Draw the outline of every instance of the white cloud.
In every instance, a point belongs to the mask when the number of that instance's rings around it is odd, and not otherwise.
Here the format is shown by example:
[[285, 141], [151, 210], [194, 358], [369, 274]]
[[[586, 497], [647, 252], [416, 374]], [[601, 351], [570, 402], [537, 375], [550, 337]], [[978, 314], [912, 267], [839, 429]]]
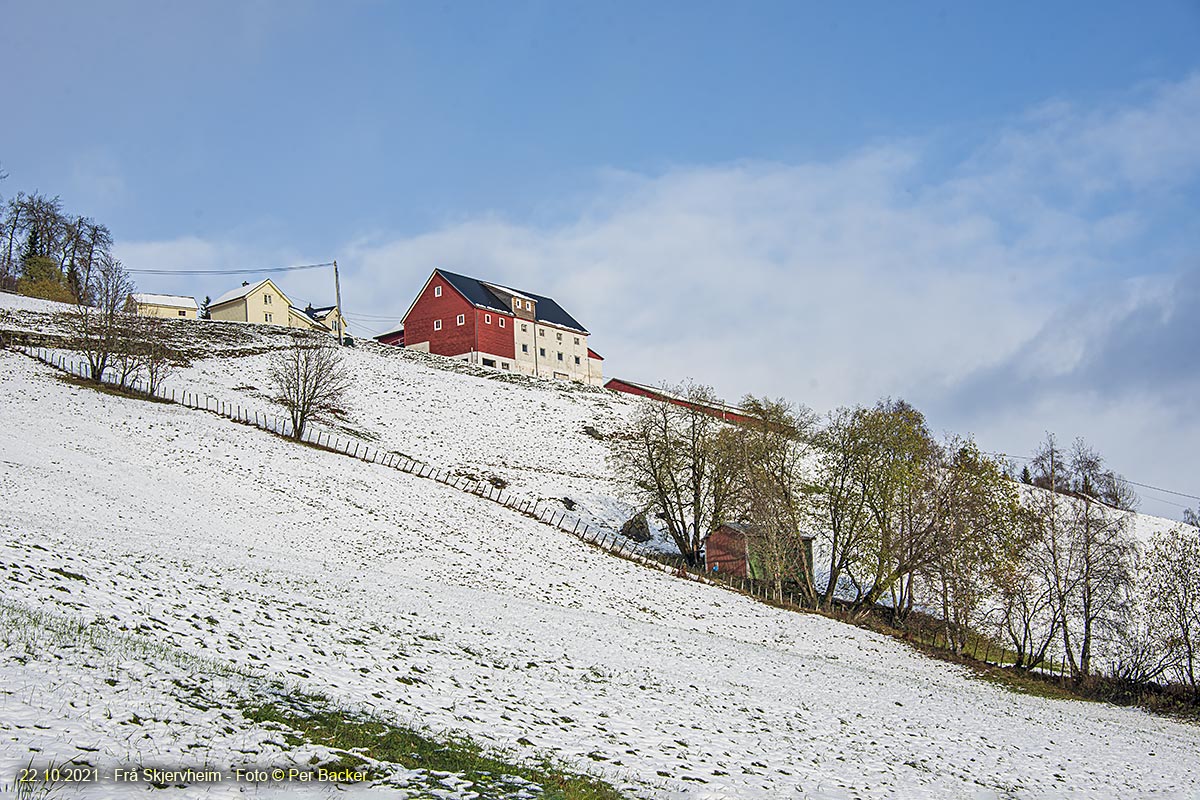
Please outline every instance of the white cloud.
[[[883, 395], [903, 396], [934, 410], [934, 424], [987, 433], [989, 446], [1028, 450], [1046, 428], [1112, 445], [1117, 468], [1168, 483], [1200, 485], [1200, 472], [1182, 460], [1200, 441], [1195, 412], [1172, 438], [1163, 400], [1145, 380], [1131, 393], [1104, 384], [1105, 359], [1137, 356], [1121, 344], [1121, 325], [1175, 281], [1171, 276], [1141, 277], [1155, 257], [1194, 248], [1195, 231], [1163, 229], [1159, 212], [1179, 212], [1179, 193], [1195, 189], [1200, 155], [1200, 74], [1174, 84], [1144, 88], [1123, 105], [1091, 110], [1051, 103], [1002, 130], [957, 164], [938, 163], [928, 144], [909, 142], [868, 148], [831, 162], [792, 164], [753, 162], [679, 168], [653, 177], [609, 170], [598, 195], [577, 209], [572, 223], [540, 228], [494, 216], [467, 220], [413, 237], [367, 237], [343, 246], [343, 300], [349, 316], [378, 331], [400, 316], [435, 265], [553, 296], [590, 328], [610, 374], [654, 382], [694, 377], [733, 399], [745, 392], [786, 396], [822, 410], [841, 404], [868, 403]], [[179, 255], [196, 246], [195, 260], [221, 262], [232, 247], [183, 241], [171, 245]], [[1104, 434], [1115, 412], [1140, 415], [1136, 437]], [[1130, 442], [1171, 442], [1169, 466], [1136, 449]], [[149, 245], [137, 255], [169, 262]], [[1185, 327], [1146, 334], [1146, 343]], [[981, 402], [981, 391], [994, 392], [998, 402]], [[1020, 382], [1022, 398], [1002, 389]]]

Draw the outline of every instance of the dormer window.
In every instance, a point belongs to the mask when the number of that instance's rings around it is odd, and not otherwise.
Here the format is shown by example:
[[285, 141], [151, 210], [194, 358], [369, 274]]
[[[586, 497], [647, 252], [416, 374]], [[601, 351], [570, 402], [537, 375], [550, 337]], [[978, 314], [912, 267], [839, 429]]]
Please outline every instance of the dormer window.
[[434, 297], [442, 297], [442, 286], [434, 286]]

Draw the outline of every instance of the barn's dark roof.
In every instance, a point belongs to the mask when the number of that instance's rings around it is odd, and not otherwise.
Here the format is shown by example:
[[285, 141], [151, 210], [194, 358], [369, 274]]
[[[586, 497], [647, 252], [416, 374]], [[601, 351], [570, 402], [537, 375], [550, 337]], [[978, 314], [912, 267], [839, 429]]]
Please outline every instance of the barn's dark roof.
[[[504, 303], [482, 282], [474, 278], [438, 269], [437, 271], [458, 291], [474, 305], [510, 314], [512, 310]], [[551, 298], [522, 290], [495, 284], [499, 288], [508, 289], [518, 295], [526, 296], [536, 301], [536, 315], [537, 321], [572, 329], [587, 334], [587, 330], [555, 301]]]

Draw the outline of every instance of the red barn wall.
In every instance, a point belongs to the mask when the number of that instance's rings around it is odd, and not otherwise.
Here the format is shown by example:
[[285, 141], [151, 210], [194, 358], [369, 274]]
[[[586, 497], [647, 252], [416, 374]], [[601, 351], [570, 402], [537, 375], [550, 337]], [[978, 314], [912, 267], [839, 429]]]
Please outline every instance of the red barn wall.
[[721, 526], [707, 537], [705, 547], [706, 569], [711, 572], [716, 565], [720, 574], [743, 577], [747, 575], [745, 540], [744, 535], [725, 526]]
[[[475, 307], [470, 303], [439, 275], [435, 274], [425, 287], [405, 319], [405, 346], [409, 347], [426, 341], [430, 343], [429, 352], [446, 356], [456, 356], [472, 351], [475, 339]], [[434, 319], [442, 320], [442, 329], [438, 331], [433, 330]], [[462, 327], [456, 324], [457, 314], [463, 314], [465, 318]], [[441, 287], [442, 297], [435, 297], [435, 287]]]
[[605, 384], [605, 388], [670, 403], [689, 408], [695, 408], [725, 421], [741, 424], [752, 422], [754, 418], [728, 410], [690, 403], [680, 399], [666, 396], [625, 382], [614, 377]]
[[[513, 329], [514, 319], [508, 315], [501, 315], [494, 311], [487, 311], [475, 309], [475, 328], [478, 337], [476, 351], [511, 359], [515, 359], [515, 339]], [[505, 327], [500, 327], [499, 322], [500, 317], [505, 319]], [[489, 315], [491, 320], [490, 324], [486, 322]]]

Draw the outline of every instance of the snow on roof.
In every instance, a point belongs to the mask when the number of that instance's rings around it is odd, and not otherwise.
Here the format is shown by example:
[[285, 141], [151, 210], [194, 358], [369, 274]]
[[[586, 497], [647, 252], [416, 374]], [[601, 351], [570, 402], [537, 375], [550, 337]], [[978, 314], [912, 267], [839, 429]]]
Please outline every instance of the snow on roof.
[[220, 305], [228, 302], [246, 297], [265, 283], [269, 282], [271, 279], [263, 279], [257, 283], [251, 284], [248, 283], [232, 290], [222, 295], [214, 301], [210, 302], [210, 307]]
[[511, 295], [514, 297], [533, 302], [536, 302], [536, 299], [511, 288], [498, 284], [481, 281], [480, 282], [485, 286], [496, 289], [500, 291]]
[[143, 304], [157, 305], [177, 308], [198, 309], [198, 305], [194, 297], [161, 294], [145, 293], [134, 293], [132, 296], [136, 303]]

